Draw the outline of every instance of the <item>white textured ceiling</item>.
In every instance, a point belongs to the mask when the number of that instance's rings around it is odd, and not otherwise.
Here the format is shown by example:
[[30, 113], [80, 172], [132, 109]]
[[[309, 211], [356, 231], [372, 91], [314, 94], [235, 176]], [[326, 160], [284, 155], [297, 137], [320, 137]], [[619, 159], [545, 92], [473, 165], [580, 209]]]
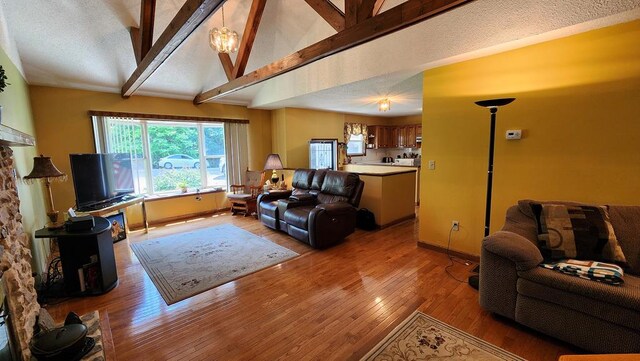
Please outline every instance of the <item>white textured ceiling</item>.
[[[377, 115], [376, 100], [384, 96], [392, 98], [392, 109], [386, 116], [413, 114], [421, 112], [422, 88], [420, 72], [428, 68], [626, 21], [640, 18], [640, 0], [477, 0], [406, 29], [326, 58], [304, 67], [230, 95], [217, 101], [261, 108], [299, 107]], [[16, 45], [7, 53], [19, 55], [27, 81], [32, 84], [117, 92], [136, 67], [128, 29], [138, 25], [140, 0], [56, 0], [0, 0], [0, 46]], [[140, 88], [135, 94], [192, 99], [196, 94], [227, 82], [220, 62], [207, 43], [209, 28], [221, 26], [221, 15], [218, 11], [193, 33], [180, 47]], [[270, 0], [267, 4], [247, 67], [249, 72], [329, 36], [336, 32], [302, 0]], [[227, 26], [241, 33], [251, 5], [250, 0], [228, 0], [225, 5], [225, 21]], [[158, 38], [185, 0], [161, 0], [157, 2], [154, 37]], [[386, 0], [383, 11], [404, 1]], [[344, 8], [344, 0], [332, 0], [340, 8]]]

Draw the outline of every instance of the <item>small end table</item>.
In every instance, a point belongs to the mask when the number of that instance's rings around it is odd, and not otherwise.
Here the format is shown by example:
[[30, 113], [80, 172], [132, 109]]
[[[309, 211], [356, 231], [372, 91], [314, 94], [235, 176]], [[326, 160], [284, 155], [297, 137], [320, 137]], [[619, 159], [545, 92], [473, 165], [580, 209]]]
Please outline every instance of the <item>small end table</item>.
[[[70, 296], [97, 295], [106, 293], [115, 287], [118, 281], [112, 236], [110, 231], [111, 227], [110, 221], [103, 217], [94, 217], [95, 224], [92, 229], [83, 231], [69, 232], [63, 229], [51, 230], [46, 227], [35, 232], [35, 238], [56, 238], [58, 243], [63, 273], [64, 289], [66, 294]], [[80, 279], [84, 278], [83, 284]], [[87, 282], [90, 280], [95, 283]]]

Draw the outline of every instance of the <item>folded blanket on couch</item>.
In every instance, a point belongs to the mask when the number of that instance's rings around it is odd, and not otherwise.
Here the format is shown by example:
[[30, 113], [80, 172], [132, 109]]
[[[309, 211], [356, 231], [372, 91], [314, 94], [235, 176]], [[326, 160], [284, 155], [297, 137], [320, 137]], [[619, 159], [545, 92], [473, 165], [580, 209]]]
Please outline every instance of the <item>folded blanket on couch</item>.
[[624, 273], [621, 267], [614, 264], [594, 261], [584, 261], [571, 259], [567, 259], [552, 263], [544, 263], [540, 264], [541, 267], [549, 269], [573, 276], [613, 285], [619, 285], [624, 283], [623, 277]]

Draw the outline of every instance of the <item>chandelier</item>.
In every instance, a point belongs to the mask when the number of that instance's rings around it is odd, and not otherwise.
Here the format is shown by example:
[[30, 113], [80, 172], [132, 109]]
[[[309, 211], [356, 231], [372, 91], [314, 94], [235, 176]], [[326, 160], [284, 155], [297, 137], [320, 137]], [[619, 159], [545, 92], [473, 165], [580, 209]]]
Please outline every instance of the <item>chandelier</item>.
[[391, 103], [389, 99], [387, 98], [385, 98], [378, 101], [378, 110], [381, 112], [385, 112], [391, 109]]
[[224, 15], [224, 7], [222, 7], [222, 25], [223, 25], [221, 29], [215, 28], [211, 29], [209, 35], [209, 41], [211, 48], [219, 53], [227, 53], [236, 52], [238, 49], [238, 36], [237, 32], [231, 30], [225, 26]]

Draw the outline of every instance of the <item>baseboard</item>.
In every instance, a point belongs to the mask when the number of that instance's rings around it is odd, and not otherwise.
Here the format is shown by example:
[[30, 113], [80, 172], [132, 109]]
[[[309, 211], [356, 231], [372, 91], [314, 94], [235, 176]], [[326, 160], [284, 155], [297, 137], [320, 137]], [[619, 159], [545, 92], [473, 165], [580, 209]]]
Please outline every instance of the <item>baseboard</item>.
[[[217, 213], [222, 212], [228, 211], [231, 209], [228, 207], [210, 211], [192, 213], [179, 215], [179, 216], [164, 218], [156, 220], [148, 220], [149, 226], [155, 226], [173, 222], [180, 221], [192, 218], [211, 216]], [[134, 223], [129, 225], [130, 230], [139, 230], [144, 228], [142, 222], [138, 223]]]
[[388, 223], [384, 225], [380, 225], [378, 229], [382, 229], [398, 224], [408, 220], [415, 219], [416, 217], [415, 212], [414, 214], [403, 217], [400, 218]]
[[[476, 263], [480, 263], [480, 257], [476, 255], [472, 255], [467, 253], [451, 250], [449, 250], [449, 254], [453, 256], [471, 261]], [[418, 241], [417, 244], [420, 247], [427, 249], [436, 251], [442, 253], [447, 253], [447, 249], [444, 247]]]

